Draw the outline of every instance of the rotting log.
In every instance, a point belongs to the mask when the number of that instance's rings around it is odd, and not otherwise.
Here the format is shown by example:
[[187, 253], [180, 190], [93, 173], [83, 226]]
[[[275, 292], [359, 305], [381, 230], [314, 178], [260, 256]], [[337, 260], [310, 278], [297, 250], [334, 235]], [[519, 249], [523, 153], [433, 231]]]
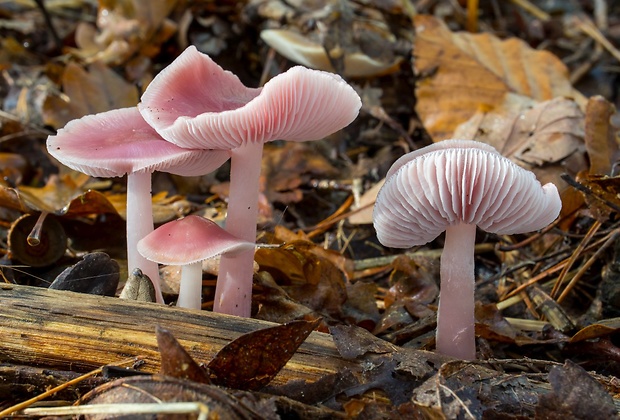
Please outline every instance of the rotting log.
[[[149, 303], [10, 284], [0, 284], [0, 362], [79, 371], [84, 371], [139, 356], [146, 362], [139, 368], [146, 372], [157, 372], [161, 364], [155, 335], [155, 326], [159, 325], [169, 330], [197, 362], [207, 363], [224, 346], [242, 334], [275, 325], [269, 322], [217, 314], [211, 312], [190, 310]], [[353, 365], [349, 362], [340, 357], [330, 335], [313, 331], [296, 353], [273, 381], [273, 385], [299, 379], [314, 381], [323, 376]]]

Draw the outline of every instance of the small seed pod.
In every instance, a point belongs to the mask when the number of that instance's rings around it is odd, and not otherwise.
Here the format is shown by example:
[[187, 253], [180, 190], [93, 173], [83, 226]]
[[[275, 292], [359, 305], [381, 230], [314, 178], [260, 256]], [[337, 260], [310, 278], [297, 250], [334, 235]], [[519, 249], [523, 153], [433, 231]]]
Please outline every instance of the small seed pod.
[[8, 244], [10, 257], [26, 265], [34, 267], [42, 267], [50, 265], [59, 260], [65, 253], [67, 246], [67, 237], [64, 229], [55, 216], [43, 213], [39, 215], [26, 214], [17, 219], [11, 226], [8, 236]]

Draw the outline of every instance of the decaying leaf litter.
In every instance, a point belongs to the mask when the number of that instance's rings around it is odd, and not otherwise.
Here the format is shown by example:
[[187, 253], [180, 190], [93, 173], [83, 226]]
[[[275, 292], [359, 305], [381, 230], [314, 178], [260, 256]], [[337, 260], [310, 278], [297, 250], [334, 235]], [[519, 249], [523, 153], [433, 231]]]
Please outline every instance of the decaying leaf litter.
[[[279, 323], [320, 319], [317, 330], [331, 333], [342, 358], [355, 362], [348, 368], [310, 383], [268, 385], [264, 394], [224, 394], [199, 387], [196, 378], [161, 369], [176, 378], [116, 379], [143, 382], [153, 396], [186, 394], [185, 400], [204, 403], [188, 411], [221, 410], [233, 418], [272, 417], [287, 410], [311, 418], [342, 415], [370, 418], [437, 416], [445, 418], [514, 415], [528, 417], [591, 416], [608, 419], [617, 400], [618, 258], [617, 114], [620, 25], [614, 2], [490, 2], [343, 1], [293, 2], [267, 1], [186, 3], [160, 0], [145, 8], [134, 1], [0, 3], [2, 184], [0, 189], [5, 283], [48, 287], [67, 266], [87, 268], [94, 279], [116, 262], [121, 267], [119, 291], [128, 276], [125, 266], [125, 179], [91, 179], [54, 162], [45, 152], [44, 139], [75, 117], [135, 105], [152, 78], [190, 43], [239, 76], [247, 86], [258, 86], [297, 63], [342, 74], [363, 99], [362, 111], [353, 124], [320, 142], [271, 144], [265, 147], [260, 182], [258, 247], [253, 295], [253, 317]], [[426, 351], [433, 348], [441, 239], [405, 253], [379, 245], [367, 212], [390, 165], [404, 153], [447, 138], [466, 138], [486, 142], [545, 182], [553, 182], [562, 193], [563, 211], [557, 223], [540, 233], [499, 237], [479, 232], [476, 245], [478, 361], [465, 363]], [[226, 218], [227, 167], [203, 177], [183, 178], [161, 173], [153, 177], [154, 222], [158, 224], [196, 213], [221, 223]], [[59, 384], [84, 373], [27, 358], [3, 357], [3, 376], [11, 385], [2, 393], [3, 409], [31, 397], [45, 388], [37, 368], [50, 368]], [[212, 309], [217, 260], [203, 264], [203, 309]], [[169, 303], [177, 298], [179, 270], [164, 266], [164, 292]], [[52, 397], [74, 401], [105, 380], [98, 380]], [[287, 361], [266, 348], [258, 351], [269, 365]], [[183, 360], [180, 351], [162, 352], [162, 364]], [[228, 370], [245, 360], [229, 354]], [[229, 408], [238, 398], [247, 402], [239, 412]], [[127, 396], [102, 402], [143, 402]], [[243, 379], [266, 385], [256, 372]], [[114, 260], [97, 257], [100, 250]]]

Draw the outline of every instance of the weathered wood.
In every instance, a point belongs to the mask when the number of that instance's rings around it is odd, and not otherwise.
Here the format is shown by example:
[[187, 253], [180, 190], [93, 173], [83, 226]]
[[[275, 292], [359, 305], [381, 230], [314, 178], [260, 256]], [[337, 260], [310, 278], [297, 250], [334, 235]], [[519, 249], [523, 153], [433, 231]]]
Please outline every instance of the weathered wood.
[[[135, 356], [141, 356], [146, 363], [139, 369], [148, 372], [159, 371], [160, 361], [155, 334], [155, 326], [159, 325], [171, 331], [197, 362], [207, 362], [225, 345], [243, 333], [275, 325], [264, 321], [227, 316], [205, 311], [195, 311], [149, 303], [7, 284], [1, 284], [0, 289], [0, 361], [36, 366], [44, 366], [70, 370], [84, 371]], [[272, 383], [281, 384], [297, 378], [312, 381], [326, 374], [332, 373], [352, 365], [340, 357], [329, 335], [314, 331]]]

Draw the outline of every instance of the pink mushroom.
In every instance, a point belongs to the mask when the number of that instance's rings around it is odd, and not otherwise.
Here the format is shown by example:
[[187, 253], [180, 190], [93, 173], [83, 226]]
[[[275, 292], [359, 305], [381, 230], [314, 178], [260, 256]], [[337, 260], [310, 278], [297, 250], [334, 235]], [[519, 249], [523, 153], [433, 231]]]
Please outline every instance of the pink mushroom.
[[161, 264], [182, 266], [180, 288], [177, 306], [195, 309], [201, 309], [202, 285], [202, 261], [211, 258], [221, 255], [234, 255], [240, 252], [254, 249], [254, 243], [246, 242], [235, 237], [210, 220], [196, 215], [192, 215], [170, 222], [159, 227], [138, 242], [138, 251], [147, 259]]
[[[226, 228], [231, 234], [250, 242], [255, 242], [260, 168], [263, 143], [278, 139], [296, 141], [307, 141], [321, 139], [350, 124], [358, 114], [361, 104], [360, 96], [340, 77], [331, 73], [295, 67], [269, 81], [263, 88], [256, 89], [245, 87], [235, 75], [222, 69], [206, 55], [197, 51], [195, 47], [189, 47], [172, 63], [156, 76], [144, 93], [139, 108], [144, 118], [163, 138], [182, 147], [231, 150], [230, 192]], [[250, 316], [253, 266], [253, 249], [232, 257], [227, 255], [222, 257], [217, 285], [214, 311], [247, 317]]]
[[446, 140], [405, 155], [395, 162], [386, 177], [386, 182], [377, 197], [373, 217], [379, 241], [387, 247], [408, 248], [430, 242], [445, 230], [445, 242], [441, 260], [440, 277], [441, 277], [436, 346], [438, 352], [464, 359], [475, 359], [474, 286], [474, 245], [477, 226], [490, 233], [503, 234], [525, 233], [543, 228], [557, 217], [562, 206], [556, 186], [551, 183], [541, 186], [533, 173], [520, 167], [501, 155], [492, 147], [479, 142], [462, 140]]
[[153, 282], [158, 302], [163, 303], [159, 281], [159, 274], [156, 263], [146, 260], [137, 252], [136, 245], [139, 240], [153, 230], [151, 191], [151, 173], [157, 170], [184, 176], [204, 175], [218, 168], [228, 159], [230, 154], [226, 151], [194, 150], [181, 148], [161, 138], [154, 129], [145, 122], [136, 107], [115, 110], [87, 116], [70, 122], [55, 135], [47, 137], [47, 148], [50, 154], [66, 166], [94, 177], [114, 177], [127, 175], [127, 258], [129, 271], [139, 267]]

